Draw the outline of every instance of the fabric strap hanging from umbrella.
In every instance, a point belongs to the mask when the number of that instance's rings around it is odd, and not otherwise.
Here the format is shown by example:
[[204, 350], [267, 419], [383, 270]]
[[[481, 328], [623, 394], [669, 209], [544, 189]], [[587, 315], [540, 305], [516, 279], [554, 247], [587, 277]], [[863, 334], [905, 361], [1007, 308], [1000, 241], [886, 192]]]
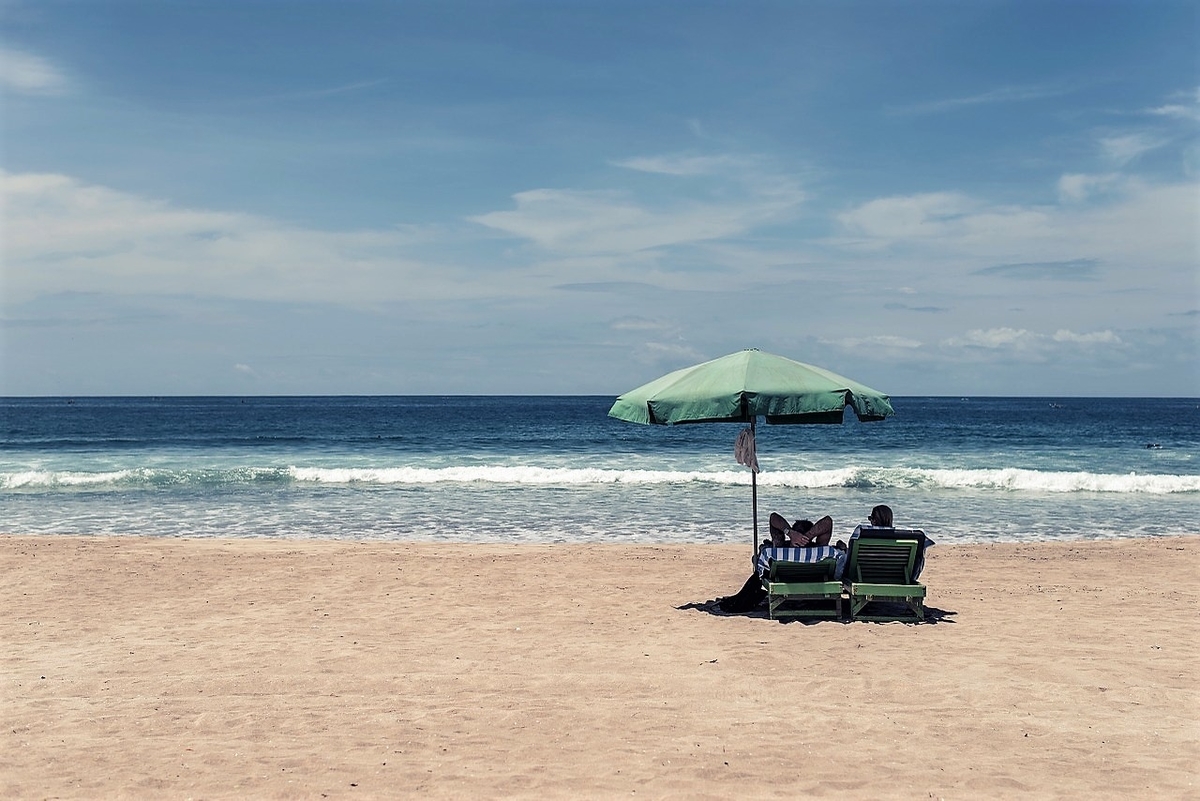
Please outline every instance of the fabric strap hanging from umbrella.
[[738, 463], [749, 468], [756, 475], [760, 470], [756, 454], [755, 432], [753, 427], [741, 430], [735, 443], [735, 458]]

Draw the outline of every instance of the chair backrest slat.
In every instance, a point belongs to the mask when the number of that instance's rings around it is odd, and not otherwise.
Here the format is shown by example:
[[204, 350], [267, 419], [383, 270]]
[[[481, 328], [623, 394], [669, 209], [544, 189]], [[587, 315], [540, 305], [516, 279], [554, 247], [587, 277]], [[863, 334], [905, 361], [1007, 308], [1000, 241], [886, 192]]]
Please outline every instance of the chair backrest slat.
[[771, 581], [786, 583], [792, 582], [796, 583], [822, 581], [833, 581], [836, 570], [836, 559], [828, 558], [819, 561], [810, 563], [780, 560], [772, 560], [769, 577]]
[[851, 580], [861, 583], [892, 584], [913, 584], [912, 574], [918, 546], [917, 540], [897, 539], [871, 538], [853, 540], [850, 545], [847, 574]]

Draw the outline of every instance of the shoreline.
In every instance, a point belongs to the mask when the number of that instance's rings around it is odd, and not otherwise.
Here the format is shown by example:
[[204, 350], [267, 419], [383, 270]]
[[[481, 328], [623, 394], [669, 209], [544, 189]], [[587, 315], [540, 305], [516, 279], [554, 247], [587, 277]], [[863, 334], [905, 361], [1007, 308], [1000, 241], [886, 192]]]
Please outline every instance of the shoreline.
[[714, 615], [704, 603], [735, 592], [749, 574], [749, 545], [483, 544], [332, 540], [168, 538], [137, 536], [0, 535], [0, 642], [9, 718], [0, 789], [5, 797], [398, 797], [642, 796], [703, 798], [859, 795], [868, 797], [1196, 795], [1200, 751], [1197, 609], [1200, 535], [1016, 544], [941, 545], [930, 549], [923, 577], [934, 622], [917, 625], [772, 622], [764, 614]]

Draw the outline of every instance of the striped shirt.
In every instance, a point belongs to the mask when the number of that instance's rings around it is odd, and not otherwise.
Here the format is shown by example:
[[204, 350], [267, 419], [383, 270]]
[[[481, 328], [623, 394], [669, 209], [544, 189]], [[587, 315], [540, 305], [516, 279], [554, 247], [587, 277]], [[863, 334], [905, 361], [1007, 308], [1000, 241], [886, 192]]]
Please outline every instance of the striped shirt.
[[754, 558], [755, 570], [761, 578], [769, 572], [771, 562], [776, 560], [812, 563], [833, 557], [837, 560], [835, 578], [840, 579], [844, 566], [846, 551], [830, 546], [792, 547], [778, 547], [768, 546], [760, 549], [759, 554]]

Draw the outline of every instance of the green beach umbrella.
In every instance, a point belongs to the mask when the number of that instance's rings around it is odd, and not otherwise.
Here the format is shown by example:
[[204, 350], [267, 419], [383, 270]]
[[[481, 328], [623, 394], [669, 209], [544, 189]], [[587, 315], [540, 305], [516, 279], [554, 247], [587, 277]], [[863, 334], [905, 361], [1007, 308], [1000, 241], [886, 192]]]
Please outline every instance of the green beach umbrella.
[[[757, 466], [753, 449], [754, 427], [759, 416], [773, 424], [841, 424], [846, 406], [852, 408], [860, 421], [878, 421], [894, 414], [888, 395], [825, 369], [753, 349], [748, 349], [690, 367], [675, 371], [619, 396], [609, 411], [610, 416], [633, 423], [667, 425], [710, 422], [728, 422], [748, 424], [751, 438], [746, 462], [740, 452], [738, 460], [751, 466], [755, 551], [758, 547]], [[739, 436], [739, 452], [743, 441]]]

